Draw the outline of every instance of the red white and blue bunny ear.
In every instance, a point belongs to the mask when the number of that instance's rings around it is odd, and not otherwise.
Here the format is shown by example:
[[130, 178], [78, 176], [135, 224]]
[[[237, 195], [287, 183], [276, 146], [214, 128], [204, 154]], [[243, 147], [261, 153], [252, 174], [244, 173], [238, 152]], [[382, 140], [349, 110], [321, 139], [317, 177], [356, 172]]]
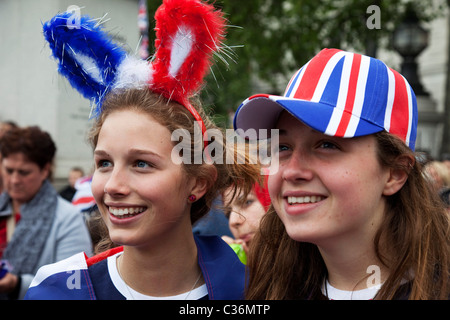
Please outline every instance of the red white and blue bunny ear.
[[152, 91], [159, 93], [167, 98], [178, 102], [187, 108], [198, 122], [202, 125], [203, 134], [206, 129], [201, 118], [189, 102], [189, 98], [200, 90], [205, 76], [212, 62], [212, 55], [220, 50], [225, 30], [225, 20], [221, 12], [215, 10], [214, 6], [198, 0], [165, 0], [155, 13], [156, 27], [156, 39], [155, 43], [156, 51], [152, 64], [153, 73], [150, 87]]
[[81, 16], [79, 28], [74, 28], [73, 23], [67, 23], [71, 16], [70, 12], [59, 14], [44, 24], [44, 35], [59, 65], [59, 72], [67, 78], [74, 87], [87, 98], [92, 100], [96, 106], [95, 115], [100, 115], [102, 100], [106, 93], [117, 88], [146, 88], [186, 107], [202, 125], [202, 132], [206, 130], [201, 118], [188, 101], [201, 87], [205, 76], [212, 62], [214, 52], [220, 51], [225, 29], [225, 20], [222, 13], [209, 4], [199, 0], [164, 0], [155, 15], [156, 23], [156, 52], [151, 63], [126, 54], [122, 48], [112, 42], [109, 36], [102, 30], [99, 22], [86, 16]]
[[220, 50], [220, 44], [224, 37], [225, 21], [221, 12], [216, 10], [213, 6], [197, 0], [165, 0], [155, 13], [156, 25], [156, 51], [152, 65], [153, 71], [153, 82], [150, 86], [152, 90], [161, 94], [182, 104], [186, 104], [186, 99], [193, 95], [201, 87], [203, 79], [211, 64], [211, 58], [214, 52]]
[[144, 78], [145, 85], [148, 85], [148, 78], [149, 70], [147, 62], [128, 57], [124, 49], [112, 42], [110, 36], [102, 30], [102, 22], [85, 15], [80, 17], [79, 25], [75, 25], [70, 21], [72, 13], [66, 12], [57, 15], [43, 25], [44, 37], [48, 42], [53, 55], [58, 62], [58, 71], [69, 80], [70, 84], [86, 98], [91, 100], [93, 104], [92, 114], [98, 116], [101, 111], [101, 103], [106, 93], [115, 87], [125, 87], [125, 81], [129, 86], [135, 79], [123, 80], [127, 76]]
[[50, 20], [43, 24], [44, 36], [48, 42], [54, 58], [58, 61], [58, 72], [67, 78], [72, 86], [93, 104], [91, 114], [98, 116], [101, 111], [101, 102], [106, 95], [112, 88], [143, 85], [148, 86], [149, 68], [148, 63], [128, 55], [123, 48], [111, 41], [110, 37], [102, 28], [101, 22], [86, 15], [80, 17], [80, 22], [77, 26], [70, 22], [72, 12], [64, 12], [57, 15]]
[[54, 56], [58, 61], [58, 71], [69, 80], [70, 84], [82, 94], [86, 98], [91, 99], [94, 104], [99, 104], [111, 85], [115, 80], [116, 73], [118, 65], [122, 62], [126, 55], [124, 51], [112, 42], [107, 34], [103, 32], [100, 24], [95, 20], [91, 19], [87, 16], [81, 16], [79, 26], [74, 26], [70, 24], [71, 12], [65, 12], [57, 15], [43, 25], [44, 37], [48, 42]]

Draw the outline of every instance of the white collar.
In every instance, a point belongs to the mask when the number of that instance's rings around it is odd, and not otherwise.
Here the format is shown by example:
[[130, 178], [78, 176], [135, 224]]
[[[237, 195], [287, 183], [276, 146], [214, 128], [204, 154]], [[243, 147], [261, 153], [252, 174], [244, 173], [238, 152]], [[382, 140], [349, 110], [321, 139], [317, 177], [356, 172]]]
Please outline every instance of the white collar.
[[109, 274], [114, 285], [119, 292], [128, 300], [184, 300], [188, 297], [188, 300], [197, 300], [207, 295], [208, 293], [207, 289], [206, 284], [192, 290], [192, 291], [173, 296], [157, 297], [142, 294], [134, 290], [126, 284], [120, 276], [117, 267], [117, 257], [121, 255], [124, 252], [120, 252], [107, 258], [108, 270]]
[[341, 290], [334, 287], [330, 284], [327, 279], [322, 288], [322, 292], [328, 299], [333, 300], [372, 300], [375, 296], [380, 288], [380, 286], [376, 286], [370, 287], [360, 290], [353, 291]]

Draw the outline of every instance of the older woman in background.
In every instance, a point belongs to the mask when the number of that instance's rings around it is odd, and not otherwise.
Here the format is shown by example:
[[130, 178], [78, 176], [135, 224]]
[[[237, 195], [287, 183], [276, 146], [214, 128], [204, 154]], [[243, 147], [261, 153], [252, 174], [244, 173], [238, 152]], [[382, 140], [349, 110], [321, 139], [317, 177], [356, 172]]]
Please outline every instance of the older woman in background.
[[0, 257], [9, 267], [9, 272], [5, 273], [0, 280], [0, 299], [19, 299], [24, 296], [35, 274], [40, 266], [58, 261], [81, 251], [92, 253], [91, 239], [81, 214], [68, 202], [60, 197], [49, 181], [51, 177], [53, 160], [56, 152], [56, 147], [49, 134], [35, 126], [24, 128], [14, 128], [5, 133], [0, 140], [0, 151], [2, 159], [2, 172], [4, 187], [4, 191], [0, 196]]

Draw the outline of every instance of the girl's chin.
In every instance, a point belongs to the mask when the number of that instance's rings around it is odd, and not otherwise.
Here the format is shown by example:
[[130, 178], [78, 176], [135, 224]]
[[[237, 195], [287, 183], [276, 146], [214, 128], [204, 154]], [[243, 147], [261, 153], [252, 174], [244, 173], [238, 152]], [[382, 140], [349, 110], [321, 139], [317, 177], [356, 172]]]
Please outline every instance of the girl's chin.
[[130, 234], [126, 234], [123, 232], [116, 232], [112, 231], [111, 233], [110, 231], [110, 238], [113, 243], [120, 246], [138, 246], [140, 243], [140, 241], [131, 235]]

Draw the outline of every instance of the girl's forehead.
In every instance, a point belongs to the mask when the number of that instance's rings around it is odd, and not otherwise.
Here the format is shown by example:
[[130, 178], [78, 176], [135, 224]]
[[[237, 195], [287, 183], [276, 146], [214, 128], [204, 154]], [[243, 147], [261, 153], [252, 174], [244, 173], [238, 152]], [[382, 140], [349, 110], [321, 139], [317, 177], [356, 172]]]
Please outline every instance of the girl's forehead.
[[128, 146], [150, 145], [154, 144], [156, 145], [167, 146], [171, 149], [172, 147], [170, 130], [165, 126], [161, 124], [149, 114], [145, 114], [131, 110], [121, 110], [109, 114], [105, 120], [99, 133], [99, 140], [97, 146], [103, 142], [107, 142], [109, 144], [117, 144], [121, 142], [126, 142]]
[[324, 134], [310, 127], [300, 120], [290, 114], [290, 113], [286, 112], [282, 112], [280, 116], [277, 121], [276, 126], [275, 128], [279, 130], [279, 135], [281, 136], [285, 136], [289, 134], [290, 132], [295, 131], [302, 131], [320, 134], [324, 135]]

